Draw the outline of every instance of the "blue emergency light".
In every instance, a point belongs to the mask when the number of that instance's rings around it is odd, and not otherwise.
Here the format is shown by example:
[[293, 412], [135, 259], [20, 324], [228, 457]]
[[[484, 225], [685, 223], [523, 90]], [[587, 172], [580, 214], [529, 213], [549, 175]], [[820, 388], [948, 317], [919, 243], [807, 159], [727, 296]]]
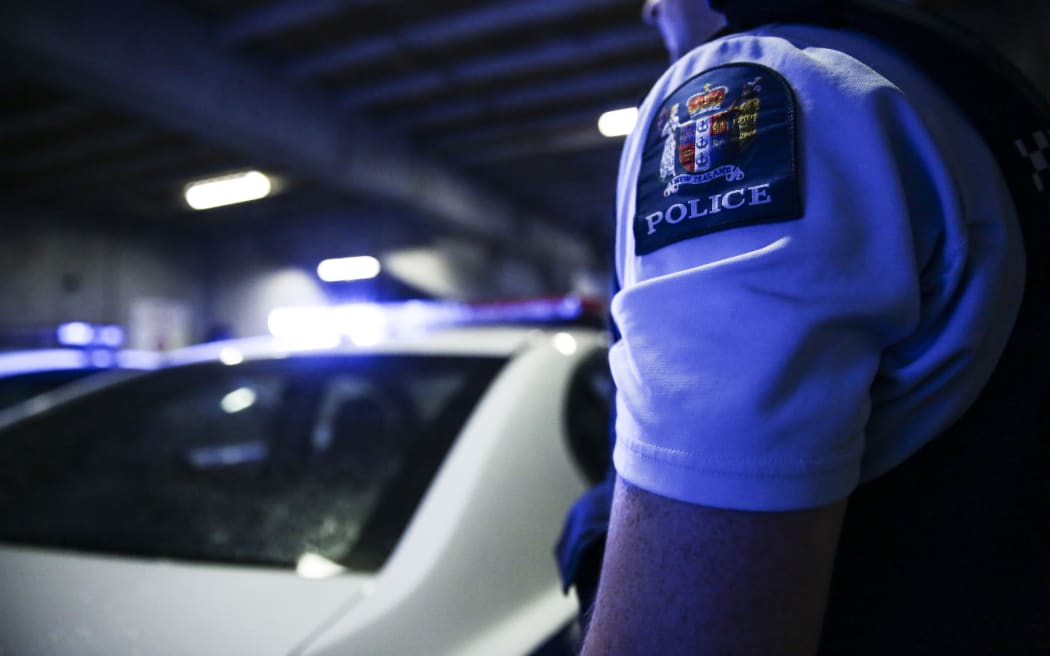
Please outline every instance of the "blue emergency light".
[[124, 330], [120, 325], [108, 324], [102, 325], [79, 321], [61, 323], [56, 330], [56, 338], [58, 343], [65, 346], [78, 347], [86, 347], [95, 346], [114, 349], [121, 347], [124, 342]]
[[414, 300], [384, 303], [354, 303], [324, 306], [278, 307], [269, 313], [268, 328], [273, 337], [305, 339], [334, 339], [347, 338], [358, 346], [372, 345], [392, 336], [405, 336], [451, 326], [529, 324], [558, 324], [582, 319], [594, 305], [576, 295], [519, 300], [473, 303], [446, 301]]

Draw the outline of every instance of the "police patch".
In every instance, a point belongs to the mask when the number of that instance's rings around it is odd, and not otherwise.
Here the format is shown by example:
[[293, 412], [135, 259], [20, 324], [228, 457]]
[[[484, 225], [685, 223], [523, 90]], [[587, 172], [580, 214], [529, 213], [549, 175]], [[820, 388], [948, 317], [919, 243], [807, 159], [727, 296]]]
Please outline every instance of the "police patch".
[[710, 69], [688, 80], [665, 100], [646, 131], [638, 182], [634, 229], [636, 255], [646, 254], [681, 240], [730, 228], [802, 218], [803, 214], [796, 171], [795, 102], [791, 88], [780, 74], [768, 67], [739, 62]]

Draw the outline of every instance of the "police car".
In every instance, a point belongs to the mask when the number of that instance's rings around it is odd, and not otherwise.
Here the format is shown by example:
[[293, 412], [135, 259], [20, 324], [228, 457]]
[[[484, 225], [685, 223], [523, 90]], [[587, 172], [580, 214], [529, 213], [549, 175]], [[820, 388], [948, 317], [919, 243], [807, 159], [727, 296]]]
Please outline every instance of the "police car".
[[272, 337], [211, 344], [171, 353], [164, 367], [132, 378], [58, 391], [0, 415], [0, 654], [350, 654], [505, 655], [565, 653], [576, 602], [560, 590], [552, 551], [567, 507], [604, 469], [610, 387], [603, 331], [568, 326], [454, 327], [445, 325], [405, 334], [355, 333], [336, 346]]

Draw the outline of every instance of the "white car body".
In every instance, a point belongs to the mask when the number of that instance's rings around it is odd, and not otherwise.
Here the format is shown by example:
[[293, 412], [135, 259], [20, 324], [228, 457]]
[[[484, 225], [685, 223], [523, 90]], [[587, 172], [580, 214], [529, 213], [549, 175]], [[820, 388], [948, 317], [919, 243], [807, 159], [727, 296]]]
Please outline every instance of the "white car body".
[[[563, 414], [570, 378], [584, 360], [605, 354], [605, 335], [596, 330], [458, 329], [415, 339], [387, 341], [364, 352], [503, 355], [510, 357], [468, 417], [391, 556], [374, 575], [346, 571], [327, 562], [300, 561], [298, 571], [109, 556], [0, 543], [0, 567], [4, 581], [0, 599], [0, 653], [90, 656], [94, 654], [280, 655], [301, 654], [508, 656], [530, 654], [575, 618], [575, 599], [562, 593], [552, 551], [568, 507], [588, 485], [569, 448]], [[225, 357], [253, 359], [258, 353], [275, 353], [273, 343], [267, 339], [191, 348], [171, 355], [169, 365], [216, 357], [216, 349], [225, 349]], [[0, 440], [5, 429], [70, 398], [61, 392], [42, 403], [0, 416]]]

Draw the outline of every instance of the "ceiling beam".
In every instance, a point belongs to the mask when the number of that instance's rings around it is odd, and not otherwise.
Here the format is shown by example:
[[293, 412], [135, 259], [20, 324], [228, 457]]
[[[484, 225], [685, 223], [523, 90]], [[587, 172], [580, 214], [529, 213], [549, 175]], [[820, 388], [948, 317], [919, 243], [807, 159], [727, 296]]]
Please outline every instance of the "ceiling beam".
[[429, 138], [426, 142], [427, 146], [440, 153], [447, 150], [461, 152], [466, 149], [489, 147], [502, 141], [522, 142], [561, 132], [588, 129], [598, 136], [597, 119], [599, 112], [592, 107], [585, 107], [580, 109], [545, 115], [535, 118], [515, 122], [513, 131], [507, 125], [499, 122], [479, 123], [474, 128], [456, 131], [442, 131]]
[[217, 39], [221, 45], [232, 47], [240, 46], [252, 41], [294, 30], [303, 26], [329, 19], [349, 10], [355, 10], [386, 4], [388, 0], [285, 0], [246, 12], [231, 21], [217, 31]]
[[408, 25], [394, 34], [355, 42], [324, 50], [293, 62], [286, 71], [292, 76], [299, 78], [313, 78], [320, 77], [389, 57], [399, 52], [399, 48], [428, 49], [481, 39], [494, 34], [563, 21], [589, 12], [609, 10], [609, 0], [576, 0], [569, 2], [546, 0], [512, 0], [500, 4], [485, 6], [430, 22]]
[[540, 263], [553, 261], [588, 266], [592, 258], [591, 247], [566, 233], [554, 241], [530, 241], [528, 227], [535, 222], [553, 224], [548, 218], [532, 216], [418, 152], [398, 134], [359, 116], [349, 116], [323, 92], [293, 85], [233, 57], [216, 44], [210, 31], [175, 6], [135, 0], [112, 0], [101, 6], [76, 0], [5, 0], [0, 6], [0, 47], [12, 51], [7, 58], [33, 75], [81, 94], [97, 98], [173, 130], [249, 155], [269, 165], [302, 173], [337, 191], [400, 202], [452, 229], [464, 230], [512, 248], [512, 252]]
[[550, 39], [542, 43], [531, 44], [527, 47], [493, 53], [464, 63], [452, 70], [456, 81], [477, 83], [504, 78], [562, 69], [571, 66], [576, 67], [585, 64], [606, 62], [610, 57], [622, 58], [630, 56], [637, 61], [651, 59], [653, 54], [663, 63], [664, 51], [655, 31], [644, 26], [611, 29], [591, 34], [581, 34], [570, 38]]
[[340, 94], [339, 99], [340, 104], [349, 109], [366, 107], [406, 101], [438, 92], [449, 84], [449, 77], [439, 72], [424, 71], [408, 76], [394, 78], [377, 83], [356, 87], [350, 91]]
[[511, 161], [543, 155], [553, 156], [582, 151], [589, 151], [604, 146], [608, 140], [592, 128], [581, 128], [574, 130], [567, 130], [554, 134], [539, 135], [514, 142], [506, 142], [485, 147], [462, 151], [459, 158], [466, 166], [476, 166], [482, 164], [505, 164]]
[[[632, 28], [606, 31], [593, 36], [561, 40], [489, 55], [446, 69], [440, 73], [426, 71], [402, 77], [386, 78], [376, 82], [352, 87], [339, 97], [346, 107], [367, 107], [402, 102], [408, 98], [437, 93], [443, 88], [464, 91], [455, 95], [458, 102], [470, 104], [478, 94], [471, 88], [495, 80], [516, 80], [534, 73], [549, 72], [555, 77], [557, 71], [576, 69], [585, 64], [600, 64], [613, 56], [623, 57], [634, 55], [632, 66], [612, 70], [605, 66], [578, 75], [575, 79], [584, 80], [597, 75], [605, 79], [622, 73], [626, 81], [635, 86], [641, 78], [644, 85], [657, 77], [666, 67], [664, 51], [652, 49], [654, 35], [647, 30]], [[502, 88], [498, 93], [519, 92], [530, 87], [527, 83], [510, 90]], [[414, 121], [418, 110], [426, 112], [430, 103], [421, 103], [413, 112]]]
[[[156, 184], [168, 184], [181, 173], [187, 182], [193, 178], [206, 177], [209, 172], [226, 172], [235, 168], [246, 168], [246, 163], [230, 155], [224, 157], [213, 150], [188, 143], [180, 146], [167, 145], [145, 154], [107, 158], [104, 162], [96, 162], [73, 176], [34, 176], [32, 180], [21, 186], [29, 193], [38, 193], [49, 189], [65, 192], [87, 190], [113, 190], [133, 184], [137, 187], [146, 184], [151, 180]], [[176, 190], [179, 185], [168, 185]]]
[[610, 139], [600, 134], [592, 117], [588, 115], [585, 119], [575, 120], [570, 116], [563, 120], [553, 120], [531, 121], [522, 131], [528, 138], [513, 138], [505, 130], [464, 136], [463, 140], [440, 141], [432, 146], [435, 152], [468, 168], [484, 163], [496, 164], [545, 155], [552, 157], [564, 154], [601, 149], [615, 143], [614, 150], [623, 143], [622, 139]]
[[596, 122], [601, 111], [632, 105], [640, 101], [640, 95], [660, 73], [660, 67], [643, 63], [636, 65], [566, 77], [552, 81], [521, 85], [510, 89], [502, 88], [469, 95], [447, 96], [439, 100], [429, 100], [412, 113], [390, 113], [389, 119], [395, 126], [410, 122], [421, 126], [446, 128], [458, 124], [470, 124], [467, 130], [484, 129], [494, 118], [502, 115], [533, 111], [550, 111], [557, 107], [570, 111], [575, 107], [596, 105], [596, 100], [606, 102], [608, 106], [595, 112], [592, 120]]
[[29, 136], [46, 135], [80, 119], [88, 115], [92, 111], [80, 103], [71, 101], [55, 104], [37, 111], [23, 113], [14, 117], [5, 117], [0, 123], [0, 139], [12, 140]]
[[130, 126], [122, 129], [79, 135], [59, 142], [36, 146], [27, 152], [11, 154], [5, 157], [4, 167], [22, 174], [35, 173], [85, 161], [92, 157], [101, 157], [159, 139], [157, 131], [138, 126]]

